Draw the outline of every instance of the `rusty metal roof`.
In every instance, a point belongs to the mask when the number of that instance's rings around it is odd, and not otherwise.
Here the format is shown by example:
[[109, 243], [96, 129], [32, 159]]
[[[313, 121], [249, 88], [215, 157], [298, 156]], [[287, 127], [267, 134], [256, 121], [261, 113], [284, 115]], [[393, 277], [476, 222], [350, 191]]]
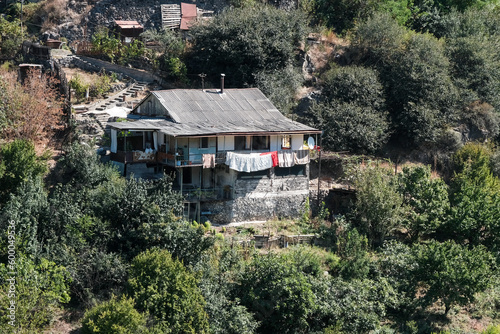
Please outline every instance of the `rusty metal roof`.
[[285, 117], [265, 96], [258, 88], [249, 88], [247, 89], [225, 89], [223, 94], [215, 90], [193, 90], [181, 89], [154, 91], [151, 93], [167, 110], [173, 122], [163, 119], [142, 119], [132, 122], [107, 123], [112, 127], [117, 129], [142, 130], [159, 130], [166, 134], [174, 136], [204, 136], [258, 134], [297, 133], [319, 133], [320, 131]]
[[189, 30], [190, 27], [196, 22], [197, 14], [197, 8], [195, 4], [181, 3], [181, 13], [180, 30]]

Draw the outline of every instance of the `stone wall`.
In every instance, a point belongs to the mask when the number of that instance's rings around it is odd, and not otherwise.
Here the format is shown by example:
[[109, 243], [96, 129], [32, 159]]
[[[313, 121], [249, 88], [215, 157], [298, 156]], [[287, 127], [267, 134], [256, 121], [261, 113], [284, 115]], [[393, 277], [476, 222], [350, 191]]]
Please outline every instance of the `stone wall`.
[[222, 224], [233, 222], [260, 220], [267, 220], [274, 217], [281, 218], [289, 218], [298, 217], [304, 208], [305, 202], [309, 195], [309, 191], [308, 187], [309, 181], [307, 176], [291, 176], [287, 177], [276, 177], [274, 178], [264, 177], [260, 179], [240, 179], [236, 180], [233, 190], [233, 199], [220, 202], [208, 202], [202, 203], [202, 211], [210, 211], [211, 215], [207, 218], [213, 223]]

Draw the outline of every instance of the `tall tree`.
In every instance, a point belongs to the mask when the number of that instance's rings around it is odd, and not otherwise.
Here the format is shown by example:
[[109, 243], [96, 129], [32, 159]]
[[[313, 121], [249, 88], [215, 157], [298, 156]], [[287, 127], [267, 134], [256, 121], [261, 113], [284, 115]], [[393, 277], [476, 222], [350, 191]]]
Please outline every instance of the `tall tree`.
[[397, 228], [401, 227], [405, 213], [405, 208], [403, 205], [403, 198], [397, 191], [396, 177], [392, 175], [392, 171], [383, 167], [375, 166], [369, 166], [368, 168], [358, 171], [355, 181], [356, 192], [355, 213], [361, 232], [366, 234], [372, 244], [381, 245], [386, 237]]
[[191, 73], [206, 73], [208, 80], [218, 84], [220, 73], [226, 73], [226, 86], [231, 87], [242, 87], [255, 84], [254, 72], [281, 70], [294, 63], [295, 50], [305, 38], [306, 24], [304, 16], [298, 11], [287, 12], [268, 6], [260, 6], [255, 8], [246, 8], [227, 10], [207, 23], [194, 26], [191, 31], [193, 36], [194, 42], [188, 66]]
[[458, 245], [452, 241], [448, 241], [443, 243], [433, 241], [428, 244], [416, 246], [414, 250], [416, 253], [416, 260], [418, 265], [413, 273], [423, 288], [424, 296], [421, 301], [425, 307], [439, 300], [445, 305], [445, 314], [447, 314], [453, 305], [466, 305], [474, 300], [474, 295], [478, 292], [483, 291], [488, 287], [494, 266], [494, 259], [484, 246], [477, 246], [471, 249]]
[[149, 250], [138, 255], [132, 262], [130, 269], [128, 282], [131, 294], [136, 301], [136, 304], [140, 310], [147, 311], [163, 326], [175, 333], [207, 333], [209, 329], [207, 315], [204, 309], [205, 301], [197, 285], [197, 280], [194, 276], [180, 261], [173, 259], [169, 252], [165, 250]]

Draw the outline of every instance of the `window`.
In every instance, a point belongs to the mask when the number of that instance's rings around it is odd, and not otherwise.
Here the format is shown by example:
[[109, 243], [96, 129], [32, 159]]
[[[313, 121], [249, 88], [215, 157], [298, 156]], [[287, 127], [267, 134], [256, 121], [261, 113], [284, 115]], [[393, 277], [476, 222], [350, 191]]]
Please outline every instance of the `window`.
[[255, 150], [262, 150], [269, 149], [269, 136], [253, 136], [252, 139], [252, 149]]
[[276, 177], [300, 176], [305, 176], [305, 165], [294, 165], [296, 166], [288, 167], [275, 167], [275, 171], [274, 172]]
[[246, 144], [246, 137], [244, 136], [235, 136], [234, 139], [234, 149], [237, 150], [245, 150]]
[[269, 149], [270, 141], [268, 136], [235, 136], [235, 144], [234, 149], [237, 150], [265, 150]]
[[200, 148], [208, 148], [209, 138], [207, 137], [202, 137], [200, 143]]
[[271, 170], [260, 170], [262, 171], [246, 172], [239, 172], [238, 175], [238, 179], [258, 179], [266, 177], [270, 176], [269, 175], [269, 171]]
[[185, 184], [191, 184], [192, 182], [192, 168], [183, 168], [182, 179], [182, 183]]
[[281, 145], [281, 149], [290, 149], [291, 147], [291, 140], [290, 135], [284, 135], [282, 136]]

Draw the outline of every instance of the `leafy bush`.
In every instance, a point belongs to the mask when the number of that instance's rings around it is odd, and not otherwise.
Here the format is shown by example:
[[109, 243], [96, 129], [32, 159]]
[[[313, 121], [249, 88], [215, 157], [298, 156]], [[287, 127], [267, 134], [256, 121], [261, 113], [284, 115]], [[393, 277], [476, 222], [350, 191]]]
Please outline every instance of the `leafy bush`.
[[421, 238], [426, 238], [436, 233], [442, 226], [445, 222], [450, 206], [448, 195], [448, 187], [441, 178], [431, 178], [431, 173], [430, 166], [424, 167], [404, 168], [402, 173], [398, 174], [399, 180], [399, 191], [403, 196], [404, 204], [408, 205], [408, 211], [407, 222], [408, 232], [412, 241], [417, 241]]
[[[7, 231], [9, 222], [14, 221], [16, 224], [16, 251], [31, 256], [38, 254], [41, 246], [39, 236], [39, 223], [45, 216], [46, 209], [48, 205], [47, 194], [43, 186], [42, 178], [38, 177], [33, 179], [28, 180], [18, 187], [16, 193], [12, 194], [8, 202], [0, 209], [0, 230]], [[7, 254], [8, 238], [7, 233], [3, 233], [0, 237], [0, 256], [6, 258]]]
[[290, 65], [282, 69], [266, 71], [266, 70], [255, 73], [255, 81], [256, 85], [271, 101], [282, 113], [286, 115], [290, 113], [295, 103], [295, 95], [299, 87], [301, 86], [303, 79], [302, 75], [298, 69]]
[[174, 57], [180, 58], [184, 51], [185, 43], [179, 33], [169, 29], [165, 29], [159, 30], [148, 29], [141, 34], [141, 38], [146, 42], [150, 42], [157, 43], [161, 48], [161, 50], [166, 59]]
[[146, 323], [146, 316], [134, 309], [134, 299], [123, 296], [121, 299], [117, 299], [113, 294], [111, 300], [97, 305], [85, 313], [82, 323], [81, 333], [84, 334], [103, 333], [112, 334], [134, 334], [142, 332], [144, 330]]
[[498, 250], [499, 244], [500, 218], [500, 180], [492, 175], [490, 168], [490, 152], [488, 148], [480, 144], [468, 143], [457, 152], [453, 157], [456, 173], [450, 185], [450, 200], [452, 207], [444, 232], [459, 241], [474, 245], [485, 244], [494, 250]]
[[17, 188], [30, 179], [34, 179], [45, 174], [48, 170], [47, 161], [48, 157], [47, 154], [41, 156], [37, 156], [34, 144], [26, 140], [14, 140], [14, 141], [0, 145], [0, 205], [5, 202], [10, 194], [15, 192]]
[[328, 103], [316, 103], [307, 111], [306, 122], [318, 128], [325, 130], [322, 140], [322, 146], [329, 150], [338, 151], [348, 151], [360, 153], [372, 153], [377, 151], [387, 142], [389, 135], [389, 124], [387, 118], [387, 114], [383, 112], [378, 112], [369, 107], [365, 108], [351, 103]]
[[461, 104], [461, 97], [451, 78], [449, 71], [449, 61], [446, 55], [444, 42], [429, 34], [421, 34], [406, 30], [400, 26], [386, 14], [374, 14], [371, 18], [357, 26], [352, 38], [352, 47], [360, 63], [366, 66], [373, 66], [380, 72], [380, 80], [386, 93], [386, 103], [396, 135], [411, 145], [418, 145], [434, 142], [440, 130], [455, 119], [457, 107]]
[[99, 27], [93, 35], [91, 39], [92, 47], [93, 52], [104, 56], [112, 62], [118, 57], [120, 53], [121, 41], [113, 36], [107, 28], [103, 27]]
[[172, 57], [170, 58], [169, 58], [165, 61], [164, 70], [166, 70], [169, 76], [173, 79], [179, 82], [183, 83], [187, 83], [188, 79], [187, 78], [187, 69], [185, 64], [177, 57]]
[[379, 80], [377, 71], [373, 69], [359, 66], [349, 66], [347, 67], [335, 67], [324, 74], [324, 81], [322, 95], [325, 100], [337, 103], [351, 103], [364, 108], [372, 108], [373, 110], [381, 112], [385, 109], [385, 101], [383, 88]]
[[500, 334], [500, 325], [495, 325], [497, 326], [491, 325], [485, 330], [480, 333], [483, 334]]
[[102, 97], [110, 91], [112, 87], [111, 84], [113, 80], [112, 77], [107, 75], [108, 74], [102, 73], [104, 74], [99, 75], [97, 79], [90, 85], [89, 90], [89, 95], [92, 97]]
[[414, 299], [415, 297], [414, 293], [417, 282], [413, 274], [418, 266], [414, 253], [409, 246], [394, 240], [393, 241], [385, 242], [378, 255], [376, 270], [377, 274], [387, 280], [390, 285], [397, 293], [397, 302], [392, 310], [406, 314], [411, 314], [415, 311]]
[[392, 175], [392, 171], [386, 168], [375, 166], [369, 166], [368, 168], [358, 171], [355, 181], [355, 185], [357, 192], [355, 207], [355, 212], [356, 220], [360, 228], [360, 232], [368, 236], [370, 243], [378, 245], [382, 245], [386, 236], [402, 225], [405, 209], [403, 205], [403, 198], [397, 191], [397, 187], [396, 178]]
[[186, 269], [180, 261], [173, 259], [169, 252], [165, 250], [149, 250], [138, 255], [132, 262], [129, 273], [129, 288], [140, 310], [147, 311], [158, 321], [175, 333], [207, 333], [209, 329], [207, 316], [204, 310], [205, 301], [197, 285], [197, 281], [193, 274]]
[[220, 242], [217, 246], [212, 248], [208, 253], [203, 255], [196, 265], [194, 269], [200, 277], [199, 285], [202, 293], [206, 301], [205, 309], [209, 317], [210, 332], [216, 334], [248, 334], [255, 333], [258, 326], [258, 322], [245, 306], [242, 305], [237, 297], [233, 295], [235, 280], [244, 263], [244, 260], [241, 248], [228, 242]]
[[76, 75], [72, 77], [69, 83], [70, 88], [74, 90], [77, 100], [82, 100], [86, 95], [87, 90], [90, 88], [90, 85], [84, 82], [81, 76], [78, 75], [78, 72]]
[[483, 291], [489, 286], [494, 264], [494, 259], [484, 246], [477, 246], [471, 249], [459, 245], [452, 241], [440, 243], [432, 240], [429, 244], [416, 246], [414, 250], [416, 258], [417, 266], [413, 273], [415, 277], [425, 288], [425, 295], [419, 300], [425, 307], [439, 300], [445, 305], [445, 314], [447, 314], [453, 305], [465, 305], [473, 301], [477, 292]]
[[231, 87], [242, 87], [255, 84], [254, 72], [281, 70], [294, 63], [294, 51], [305, 37], [306, 25], [304, 17], [298, 12], [287, 12], [268, 6], [263, 7], [235, 9], [225, 11], [206, 24], [194, 26], [191, 30], [194, 39], [194, 43], [188, 64], [190, 73], [207, 73], [207, 81], [212, 81], [217, 87], [221, 73], [226, 73], [226, 86]]
[[387, 281], [383, 279], [377, 281], [367, 280], [357, 280], [345, 281], [339, 278], [326, 278], [320, 281], [316, 281], [313, 287], [316, 298], [316, 306], [311, 317], [311, 325], [319, 326], [322, 330], [330, 326], [336, 327], [337, 331], [332, 333], [350, 333], [354, 334], [361, 333], [367, 333], [379, 328], [381, 319], [385, 317], [388, 308], [397, 304], [397, 295]]
[[338, 267], [340, 275], [345, 279], [362, 279], [366, 278], [370, 269], [370, 263], [367, 250], [368, 250], [368, 241], [366, 236], [360, 235], [356, 229], [352, 229], [345, 234], [344, 238], [340, 239], [337, 244], [337, 254], [340, 256], [341, 260]]
[[254, 257], [246, 269], [241, 275], [239, 282], [238, 295], [241, 299], [242, 304], [255, 314], [257, 320], [261, 321], [259, 328], [259, 332], [301, 332], [308, 327], [308, 319], [314, 308], [314, 295], [311, 288], [311, 284], [304, 273], [300, 272], [295, 266], [289, 264], [284, 258], [272, 253]]
[[72, 293], [76, 298], [80, 304], [89, 304], [95, 301], [111, 298], [111, 294], [120, 292], [125, 285], [128, 266], [118, 255], [111, 253], [106, 253], [93, 248], [86, 250], [79, 250], [79, 256], [75, 264], [71, 266], [70, 270], [72, 273], [73, 280], [71, 286]]
[[348, 0], [314, 0], [312, 8], [313, 6], [314, 13], [318, 18], [320, 22], [330, 28], [333, 28], [337, 34], [345, 33], [349, 29], [353, 27], [356, 21], [361, 21], [369, 16], [375, 8], [374, 5], [376, 3], [368, 0], [358, 0], [354, 1]]
[[9, 59], [13, 59], [21, 49], [21, 45], [23, 41], [27, 38], [26, 29], [25, 25], [21, 31], [20, 26], [20, 21], [17, 19], [13, 19], [12, 21], [8, 21], [4, 16], [0, 16], [0, 55], [5, 58]]
[[0, 331], [5, 333], [14, 331], [22, 333], [34, 333], [48, 326], [55, 316], [58, 309], [62, 303], [68, 303], [70, 299], [68, 285], [70, 281], [69, 274], [65, 268], [43, 258], [36, 263], [22, 254], [17, 252], [15, 264], [15, 274], [12, 278], [11, 270], [4, 263], [0, 263], [0, 305], [3, 310], [7, 310], [11, 305], [11, 299], [9, 296], [10, 285], [12, 281], [7, 279], [15, 279], [15, 295], [13, 300], [15, 301], [15, 317], [14, 326], [7, 323], [13, 319], [11, 319], [5, 315], [0, 318]]

